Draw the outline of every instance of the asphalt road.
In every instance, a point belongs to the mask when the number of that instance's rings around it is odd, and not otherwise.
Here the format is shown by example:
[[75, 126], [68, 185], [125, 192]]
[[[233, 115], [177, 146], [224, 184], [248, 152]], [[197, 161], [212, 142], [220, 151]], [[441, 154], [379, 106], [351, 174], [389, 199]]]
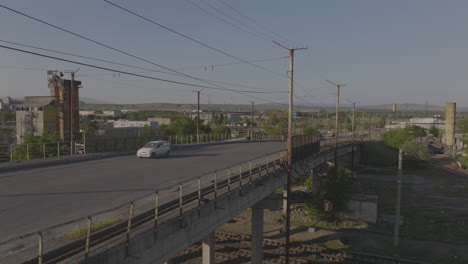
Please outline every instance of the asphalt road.
[[139, 159], [135, 156], [128, 156], [34, 169], [0, 174], [0, 242], [21, 235], [62, 223], [122, 204], [137, 198], [156, 189], [160, 189], [175, 184], [184, 179], [197, 177], [262, 155], [281, 150], [286, 148], [286, 144], [282, 142], [259, 142], [256, 143], [229, 144], [173, 151], [169, 158], [147, 159]]

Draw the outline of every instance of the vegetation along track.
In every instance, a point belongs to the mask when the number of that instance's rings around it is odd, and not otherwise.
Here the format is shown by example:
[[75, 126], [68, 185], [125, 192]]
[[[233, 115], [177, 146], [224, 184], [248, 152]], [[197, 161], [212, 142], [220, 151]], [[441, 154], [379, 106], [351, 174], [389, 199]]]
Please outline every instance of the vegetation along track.
[[[309, 264], [328, 263], [370, 264], [425, 264], [421, 262], [377, 255], [341, 250], [330, 249], [322, 246], [303, 244], [295, 242], [291, 244], [290, 251], [290, 263], [294, 264], [311, 263]], [[216, 257], [219, 262], [224, 264], [237, 263], [246, 263], [250, 261], [251, 254], [250, 245], [250, 235], [241, 234], [218, 231], [216, 233]], [[278, 240], [268, 239], [264, 239], [264, 259], [263, 263], [270, 264], [278, 264], [285, 263], [284, 255], [285, 249], [285, 242]], [[183, 261], [191, 258], [187, 255], [201, 255], [201, 245], [197, 244], [187, 249], [183, 253], [174, 259], [176, 263], [190, 263]]]

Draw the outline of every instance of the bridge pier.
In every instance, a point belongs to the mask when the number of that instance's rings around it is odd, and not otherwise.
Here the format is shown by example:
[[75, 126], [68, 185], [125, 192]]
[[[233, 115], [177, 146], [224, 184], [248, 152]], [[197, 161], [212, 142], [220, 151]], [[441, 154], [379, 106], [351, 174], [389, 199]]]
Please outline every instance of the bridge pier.
[[215, 264], [215, 231], [211, 231], [202, 241], [202, 264]]
[[264, 209], [257, 207], [252, 207], [251, 216], [252, 217], [251, 224], [251, 253], [252, 251], [251, 260], [251, 264], [262, 264], [263, 260], [263, 233], [264, 229], [263, 225], [264, 217]]
[[251, 212], [251, 264], [263, 264], [263, 244], [264, 222], [264, 209], [275, 210], [281, 210], [282, 206], [282, 200], [280, 199], [273, 193], [264, 199], [253, 206]]

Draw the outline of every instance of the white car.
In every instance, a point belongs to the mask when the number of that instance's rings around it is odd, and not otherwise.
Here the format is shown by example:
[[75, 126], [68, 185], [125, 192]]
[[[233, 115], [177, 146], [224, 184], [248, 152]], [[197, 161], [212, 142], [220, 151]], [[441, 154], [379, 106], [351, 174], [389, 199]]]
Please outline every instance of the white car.
[[166, 141], [152, 141], [147, 143], [141, 148], [137, 151], [137, 156], [140, 158], [144, 157], [149, 158], [153, 158], [161, 156], [169, 156], [171, 149], [170, 151], [170, 146], [168, 142]]

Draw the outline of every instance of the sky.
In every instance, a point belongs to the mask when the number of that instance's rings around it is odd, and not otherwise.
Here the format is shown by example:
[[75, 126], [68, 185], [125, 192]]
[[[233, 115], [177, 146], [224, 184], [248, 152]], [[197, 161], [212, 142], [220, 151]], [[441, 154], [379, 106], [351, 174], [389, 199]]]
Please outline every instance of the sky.
[[[32, 20], [0, 7], [0, 45], [8, 46], [122, 71], [163, 79], [210, 87], [202, 90], [201, 103], [223, 104], [228, 103], [238, 104], [287, 103], [289, 52], [275, 44], [273, 40], [289, 48], [308, 47], [295, 52], [294, 65], [294, 91], [296, 104], [322, 106], [334, 104], [337, 89], [326, 80], [347, 85], [341, 89], [341, 102], [354, 101], [363, 105], [412, 103], [438, 105], [454, 100], [460, 106], [468, 107], [468, 29], [468, 0], [391, 0], [386, 1], [364, 0], [236, 0], [111, 0], [119, 5], [225, 53], [218, 52], [168, 31], [100, 0], [1, 0], [0, 4], [154, 63], [144, 62]], [[91, 68], [0, 48], [0, 96], [19, 97], [48, 94], [46, 70], [79, 70], [76, 74], [83, 85], [79, 96], [114, 103], [196, 103], [196, 91], [203, 88], [170, 83]], [[138, 69], [24, 47], [1, 41], [18, 43], [146, 68]], [[155, 63], [186, 75], [184, 76], [153, 71], [169, 71], [154, 65]]]

